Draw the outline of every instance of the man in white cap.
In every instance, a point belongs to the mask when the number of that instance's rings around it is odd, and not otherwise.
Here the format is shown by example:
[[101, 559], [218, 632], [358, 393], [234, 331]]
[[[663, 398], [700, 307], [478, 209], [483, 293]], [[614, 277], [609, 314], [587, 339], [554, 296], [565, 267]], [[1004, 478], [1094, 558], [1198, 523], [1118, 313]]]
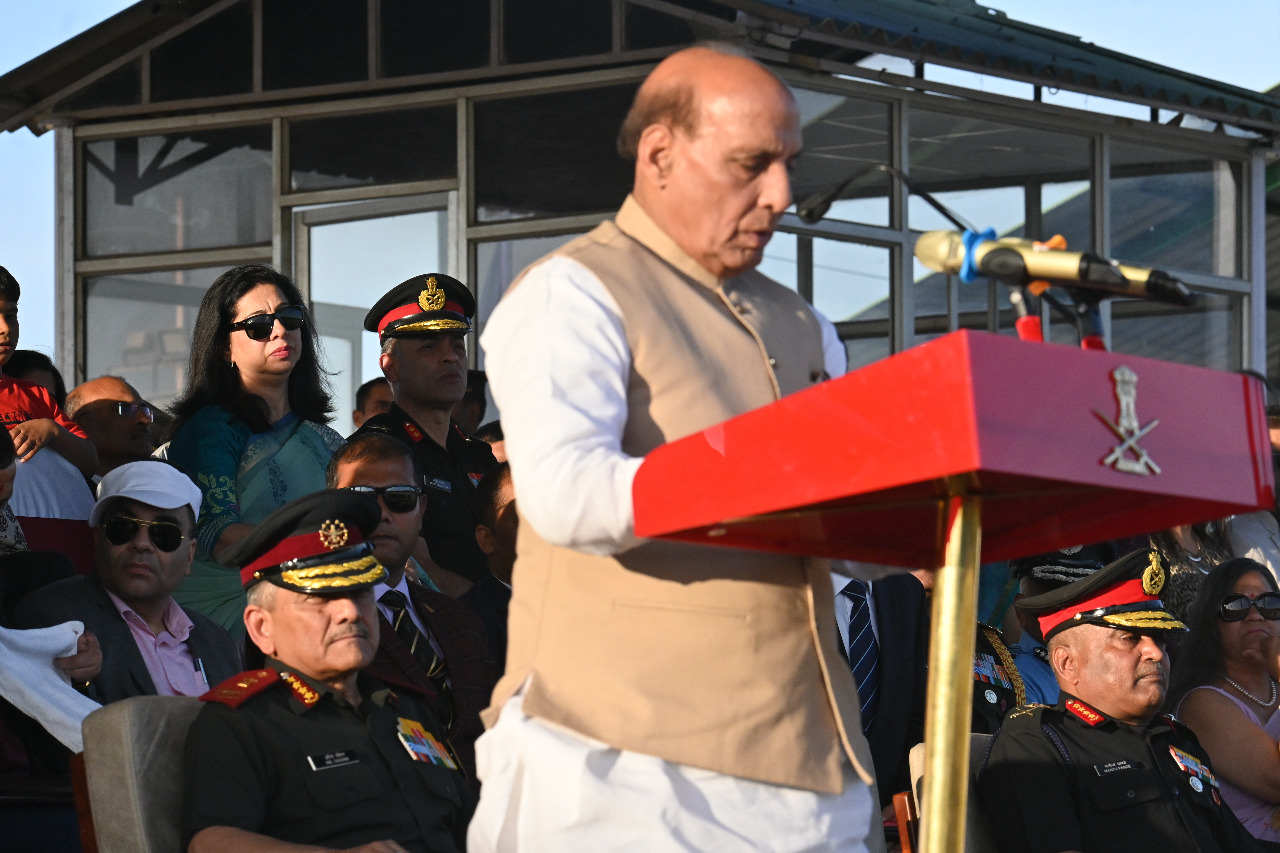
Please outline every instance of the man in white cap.
[[73, 620], [84, 622], [87, 637], [95, 637], [102, 650], [99, 670], [68, 672], [83, 685], [89, 696], [105, 704], [135, 695], [196, 695], [241, 670], [241, 657], [236, 645], [221, 627], [200, 614], [180, 607], [170, 595], [189, 572], [195, 549], [194, 530], [202, 495], [198, 487], [176, 467], [159, 460], [143, 460], [119, 466], [102, 478], [89, 519], [95, 537], [95, 570], [88, 576], [70, 578], [35, 591], [20, 603], [14, 619], [23, 628], [45, 627]]

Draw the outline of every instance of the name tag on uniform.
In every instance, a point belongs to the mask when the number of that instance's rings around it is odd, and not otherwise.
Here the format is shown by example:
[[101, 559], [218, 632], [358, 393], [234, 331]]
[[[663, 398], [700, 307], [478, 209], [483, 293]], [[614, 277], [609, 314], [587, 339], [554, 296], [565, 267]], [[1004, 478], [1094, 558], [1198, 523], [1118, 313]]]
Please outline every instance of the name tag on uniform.
[[319, 755], [307, 756], [307, 761], [313, 771], [327, 770], [360, 762], [353, 751], [339, 751]]
[[426, 481], [426, 485], [431, 488], [448, 493], [452, 491], [452, 485], [449, 480], [441, 478], [432, 478]]
[[1119, 760], [1093, 766], [1095, 771], [1100, 776], [1105, 776], [1113, 773], [1135, 769], [1134, 765], [1126, 760]]

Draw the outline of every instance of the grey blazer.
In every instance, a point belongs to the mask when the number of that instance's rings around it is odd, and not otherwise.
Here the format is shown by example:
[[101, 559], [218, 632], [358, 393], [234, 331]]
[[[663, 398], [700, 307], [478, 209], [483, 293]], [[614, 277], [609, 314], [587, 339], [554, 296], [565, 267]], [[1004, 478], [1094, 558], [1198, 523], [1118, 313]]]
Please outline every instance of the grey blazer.
[[[19, 602], [14, 618], [15, 625], [20, 628], [46, 627], [73, 620], [80, 621], [97, 636], [103, 653], [102, 670], [86, 692], [90, 697], [104, 704], [137, 695], [155, 695], [157, 691], [131, 632], [96, 575], [69, 578], [36, 590]], [[241, 655], [235, 643], [224, 629], [200, 613], [182, 608], [194, 625], [187, 642], [192, 655], [203, 663], [210, 687], [242, 671]]]

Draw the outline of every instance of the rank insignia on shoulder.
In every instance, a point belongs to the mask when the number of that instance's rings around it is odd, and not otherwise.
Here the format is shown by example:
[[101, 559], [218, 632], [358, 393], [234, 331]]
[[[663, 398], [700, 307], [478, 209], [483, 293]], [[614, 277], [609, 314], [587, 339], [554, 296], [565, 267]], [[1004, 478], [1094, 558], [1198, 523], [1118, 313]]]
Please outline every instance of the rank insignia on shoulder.
[[1044, 663], [1049, 664], [1049, 656], [1047, 648], [1040, 646], [1036, 646], [1033, 650], [1034, 657]]
[[1073, 714], [1091, 726], [1095, 726], [1102, 722], [1105, 718], [1103, 715], [1076, 699], [1070, 699], [1065, 704], [1065, 708]]
[[426, 762], [456, 770], [457, 766], [446, 747], [429, 732], [419, 722], [405, 718], [398, 718], [397, 737], [413, 760]]
[[1047, 706], [1037, 703], [1030, 703], [1018, 707], [1009, 713], [1006, 719], [1012, 719], [1025, 716], [1033, 716], [1038, 710]]
[[424, 435], [422, 432], [415, 424], [406, 422], [402, 425], [405, 432], [415, 443], [423, 441]]
[[320, 698], [320, 694], [291, 672], [280, 672], [279, 677], [289, 685], [296, 699], [308, 708], [316, 704]]
[[212, 688], [200, 697], [201, 701], [215, 702], [236, 708], [249, 698], [262, 692], [279, 681], [279, 675], [273, 669], [262, 669], [240, 673], [230, 678]]

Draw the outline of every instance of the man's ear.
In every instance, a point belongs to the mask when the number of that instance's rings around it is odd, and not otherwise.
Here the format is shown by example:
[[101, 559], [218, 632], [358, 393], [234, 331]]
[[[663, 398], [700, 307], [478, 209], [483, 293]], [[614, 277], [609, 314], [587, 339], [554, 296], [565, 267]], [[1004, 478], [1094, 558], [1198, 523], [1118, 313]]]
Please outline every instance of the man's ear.
[[276, 650], [273, 639], [273, 629], [271, 613], [260, 606], [255, 604], [248, 604], [245, 609], [243, 617], [248, 635], [253, 642], [266, 656], [274, 656]]
[[652, 124], [642, 132], [637, 148], [637, 173], [645, 178], [647, 182], [658, 188], [664, 187], [670, 173], [673, 156], [672, 148], [676, 138], [671, 128], [664, 124]]
[[1071, 646], [1065, 643], [1057, 643], [1049, 650], [1051, 666], [1055, 675], [1064, 686], [1076, 686], [1079, 682], [1079, 657]]
[[482, 524], [478, 524], [475, 529], [475, 534], [478, 545], [483, 553], [487, 555], [493, 555], [495, 548], [495, 544], [492, 532], [487, 525]]
[[394, 355], [387, 353], [382, 353], [379, 357], [379, 365], [387, 381], [393, 385], [399, 381], [397, 363]]

